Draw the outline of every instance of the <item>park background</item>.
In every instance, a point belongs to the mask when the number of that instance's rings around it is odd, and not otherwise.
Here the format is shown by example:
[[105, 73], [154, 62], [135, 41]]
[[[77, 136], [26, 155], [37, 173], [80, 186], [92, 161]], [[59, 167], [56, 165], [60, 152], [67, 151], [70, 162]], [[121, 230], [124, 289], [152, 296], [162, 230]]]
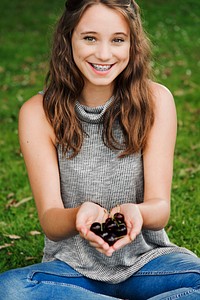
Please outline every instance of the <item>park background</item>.
[[[11, 1], [1, 0], [0, 5], [0, 124], [0, 272], [9, 269], [36, 263], [41, 261], [43, 246], [43, 235], [38, 220], [35, 205], [32, 196], [22, 155], [21, 156], [18, 140], [18, 113], [21, 106], [26, 100], [42, 89], [47, 69], [52, 32], [56, 21], [64, 6], [64, 0], [28, 0], [15, 0]], [[175, 154], [174, 173], [171, 202], [172, 202], [171, 217], [166, 229], [172, 242], [190, 249], [200, 256], [200, 103], [200, 89], [199, 80], [200, 58], [200, 0], [144, 0], [137, 3], [141, 6], [144, 26], [153, 44], [153, 65], [157, 81], [167, 86], [173, 93], [176, 102], [178, 121], [178, 134]]]

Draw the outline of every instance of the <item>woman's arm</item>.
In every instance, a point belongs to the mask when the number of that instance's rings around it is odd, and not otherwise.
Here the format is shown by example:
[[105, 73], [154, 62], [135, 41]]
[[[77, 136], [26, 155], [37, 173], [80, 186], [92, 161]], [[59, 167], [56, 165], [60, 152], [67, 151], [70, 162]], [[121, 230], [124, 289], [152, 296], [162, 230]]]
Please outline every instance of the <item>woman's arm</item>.
[[164, 227], [168, 222], [170, 214], [170, 202], [171, 188], [173, 173], [173, 167], [174, 151], [176, 139], [177, 124], [176, 115], [176, 111], [173, 97], [169, 91], [161, 85], [153, 83], [152, 88], [155, 101], [155, 121], [149, 136], [147, 146], [144, 152], [143, 158], [144, 164], [144, 202], [138, 205], [143, 219], [143, 228], [158, 230]]
[[65, 209], [61, 198], [60, 187], [60, 182], [55, 141], [55, 136], [52, 128], [48, 122], [45, 115], [42, 102], [43, 100], [41, 95], [36, 95], [26, 102], [22, 107], [19, 114], [19, 137], [21, 149], [27, 169], [30, 183], [37, 208], [40, 222], [44, 233], [52, 240], [58, 240], [77, 234], [76, 225], [76, 215], [79, 208], [73, 208]]

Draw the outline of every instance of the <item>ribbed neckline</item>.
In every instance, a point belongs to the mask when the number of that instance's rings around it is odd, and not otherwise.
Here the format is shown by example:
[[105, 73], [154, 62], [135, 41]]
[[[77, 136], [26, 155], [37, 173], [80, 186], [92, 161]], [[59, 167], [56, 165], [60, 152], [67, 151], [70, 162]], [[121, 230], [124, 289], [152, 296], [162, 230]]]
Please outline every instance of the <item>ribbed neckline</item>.
[[90, 123], [96, 123], [94, 124], [100, 123], [103, 119], [104, 114], [107, 109], [112, 102], [113, 101], [113, 97], [112, 97], [103, 105], [102, 105], [95, 107], [91, 107], [80, 104], [77, 100], [75, 107], [76, 112], [78, 116], [82, 121]]

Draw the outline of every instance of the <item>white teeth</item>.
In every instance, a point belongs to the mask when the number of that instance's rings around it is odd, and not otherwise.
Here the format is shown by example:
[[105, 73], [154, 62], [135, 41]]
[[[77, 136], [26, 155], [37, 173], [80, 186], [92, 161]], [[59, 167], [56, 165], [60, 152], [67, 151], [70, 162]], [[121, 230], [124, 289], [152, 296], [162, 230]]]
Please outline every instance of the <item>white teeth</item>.
[[98, 71], [106, 71], [110, 69], [111, 67], [111, 65], [104, 65], [90, 64]]

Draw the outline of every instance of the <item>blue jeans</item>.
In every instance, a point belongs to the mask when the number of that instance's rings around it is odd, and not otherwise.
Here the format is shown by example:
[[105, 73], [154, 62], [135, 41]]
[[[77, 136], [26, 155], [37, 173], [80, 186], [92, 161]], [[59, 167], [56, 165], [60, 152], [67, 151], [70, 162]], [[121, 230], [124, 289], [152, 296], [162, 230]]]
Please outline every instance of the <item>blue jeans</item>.
[[119, 299], [142, 300], [150, 299], [153, 300], [167, 300], [180, 299], [195, 300], [200, 299], [200, 259], [194, 256], [188, 254], [174, 253], [161, 256], [151, 261], [125, 281], [117, 284], [111, 284], [86, 278], [74, 270], [69, 266], [63, 262], [57, 260], [52, 262], [42, 263], [14, 270], [8, 271], [0, 275], [0, 300], [69, 300], [114, 300]]

